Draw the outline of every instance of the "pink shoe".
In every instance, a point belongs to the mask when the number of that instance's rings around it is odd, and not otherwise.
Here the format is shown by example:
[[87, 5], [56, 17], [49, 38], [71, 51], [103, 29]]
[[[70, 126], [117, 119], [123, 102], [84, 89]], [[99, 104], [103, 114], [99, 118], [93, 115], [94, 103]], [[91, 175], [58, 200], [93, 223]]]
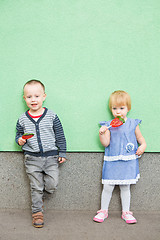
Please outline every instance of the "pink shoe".
[[93, 221], [99, 222], [99, 223], [103, 222], [107, 217], [108, 219], [108, 211], [106, 210], [102, 210], [102, 209], [98, 211], [97, 210], [97, 214], [93, 219]]
[[122, 216], [121, 216], [124, 221], [126, 221], [126, 223], [131, 224], [133, 223], [137, 223], [137, 220], [133, 217], [133, 213], [129, 211], [126, 212], [122, 211]]

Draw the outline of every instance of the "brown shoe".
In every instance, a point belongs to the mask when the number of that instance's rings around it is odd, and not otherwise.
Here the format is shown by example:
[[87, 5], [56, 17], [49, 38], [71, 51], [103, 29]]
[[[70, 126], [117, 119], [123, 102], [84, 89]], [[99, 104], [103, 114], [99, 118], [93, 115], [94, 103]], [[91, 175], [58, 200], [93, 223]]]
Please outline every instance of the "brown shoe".
[[38, 212], [33, 214], [32, 215], [33, 221], [32, 222], [33, 226], [37, 228], [42, 228], [44, 226], [43, 217], [43, 213], [42, 212]]

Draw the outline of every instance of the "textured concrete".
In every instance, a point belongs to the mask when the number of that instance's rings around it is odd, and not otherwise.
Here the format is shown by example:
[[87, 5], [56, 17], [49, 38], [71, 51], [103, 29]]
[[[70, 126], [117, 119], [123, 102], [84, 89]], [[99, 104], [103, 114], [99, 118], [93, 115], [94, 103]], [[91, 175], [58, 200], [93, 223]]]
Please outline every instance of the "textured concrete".
[[0, 210], [0, 240], [30, 240], [28, 239], [37, 240], [45, 240], [43, 239], [52, 240], [100, 240], [143, 240], [160, 240], [160, 228], [159, 224], [160, 220], [160, 212], [135, 212], [134, 214], [137, 219], [137, 224], [128, 225], [122, 220], [120, 216], [120, 212], [115, 211], [111, 211], [108, 218], [102, 223], [96, 223], [91, 220], [96, 212], [88, 211], [59, 211], [49, 210], [45, 211], [44, 217], [45, 223], [44, 228], [40, 229], [37, 229], [32, 226], [32, 222], [31, 215], [29, 210]]
[[[103, 153], [68, 153], [67, 155], [68, 161], [60, 166], [60, 180], [57, 192], [51, 197], [45, 200], [45, 209], [68, 210], [97, 210], [100, 206], [100, 198], [102, 185], [101, 184], [101, 172], [103, 160]], [[23, 160], [23, 154], [20, 152], [0, 152], [0, 177], [1, 181], [0, 188], [0, 209], [8, 208], [19, 209], [30, 209], [30, 197], [29, 182], [25, 172]], [[131, 203], [131, 210], [137, 211], [152, 210], [160, 210], [160, 153], [145, 153], [140, 160], [140, 169], [141, 177], [138, 183], [130, 188], [132, 196]], [[110, 210], [120, 210], [121, 208], [119, 194], [119, 189], [117, 186], [114, 192], [110, 206]]]

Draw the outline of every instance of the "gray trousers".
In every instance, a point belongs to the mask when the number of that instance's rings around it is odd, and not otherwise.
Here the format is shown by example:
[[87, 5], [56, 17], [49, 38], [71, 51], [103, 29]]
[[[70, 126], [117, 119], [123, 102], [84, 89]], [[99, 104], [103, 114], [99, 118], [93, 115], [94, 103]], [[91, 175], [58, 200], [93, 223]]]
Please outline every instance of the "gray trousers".
[[58, 183], [59, 171], [58, 156], [41, 157], [37, 157], [28, 155], [25, 155], [25, 162], [26, 172], [29, 178], [30, 182], [31, 193], [32, 207], [32, 213], [41, 212], [43, 212], [43, 198], [44, 190], [48, 192], [49, 193], [53, 193], [57, 188]]

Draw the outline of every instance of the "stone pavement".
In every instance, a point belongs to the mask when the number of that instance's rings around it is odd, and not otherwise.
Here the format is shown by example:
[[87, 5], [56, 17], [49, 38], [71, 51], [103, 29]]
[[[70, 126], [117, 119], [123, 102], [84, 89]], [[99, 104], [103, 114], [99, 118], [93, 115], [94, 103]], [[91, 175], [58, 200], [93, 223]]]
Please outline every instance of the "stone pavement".
[[102, 223], [96, 223], [92, 221], [92, 219], [95, 213], [94, 211], [63, 211], [45, 210], [44, 214], [45, 222], [45, 226], [41, 229], [37, 229], [32, 226], [32, 222], [30, 210], [4, 209], [0, 209], [0, 240], [67, 240], [142, 240], [140, 239], [149, 240], [160, 240], [160, 212], [134, 212], [134, 216], [136, 217], [138, 222], [137, 224], [129, 225], [127, 224], [121, 219], [119, 211], [110, 211], [109, 218]]

